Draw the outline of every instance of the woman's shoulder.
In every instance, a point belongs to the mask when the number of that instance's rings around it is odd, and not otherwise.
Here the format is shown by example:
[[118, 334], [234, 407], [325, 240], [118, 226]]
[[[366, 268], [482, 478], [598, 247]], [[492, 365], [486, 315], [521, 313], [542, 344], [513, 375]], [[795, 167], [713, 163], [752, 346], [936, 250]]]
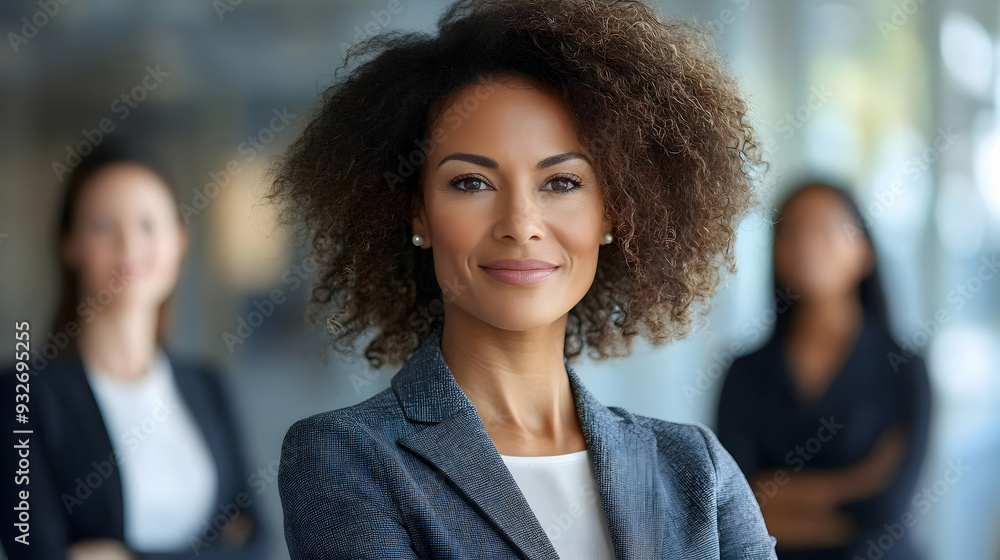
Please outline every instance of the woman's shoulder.
[[394, 446], [397, 438], [406, 422], [394, 393], [390, 387], [357, 404], [314, 414], [300, 419], [291, 424], [286, 433], [283, 446], [293, 446], [302, 442], [315, 441], [321, 438], [327, 442], [339, 440], [345, 443], [360, 443], [365, 442], [369, 445], [381, 444]]
[[[18, 367], [17, 361], [0, 366], [0, 392], [29, 391], [36, 401], [57, 399], [77, 399], [81, 397], [78, 390], [84, 379], [82, 367], [77, 354], [68, 350], [50, 359], [40, 360], [36, 358], [26, 362], [27, 366]], [[26, 385], [28, 386], [17, 389], [17, 385]]]
[[699, 421], [673, 421], [627, 412], [618, 407], [608, 407], [620, 414], [626, 414], [638, 425], [650, 431], [655, 438], [659, 453], [668, 457], [676, 468], [687, 468], [697, 465], [707, 466], [714, 469], [720, 458], [720, 453], [726, 453], [714, 431]]

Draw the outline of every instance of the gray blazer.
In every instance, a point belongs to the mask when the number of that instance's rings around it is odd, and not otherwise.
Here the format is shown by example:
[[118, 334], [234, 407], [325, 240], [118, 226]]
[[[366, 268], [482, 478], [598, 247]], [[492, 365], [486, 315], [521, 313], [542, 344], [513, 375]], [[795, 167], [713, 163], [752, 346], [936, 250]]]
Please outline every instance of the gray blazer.
[[[282, 443], [278, 485], [284, 516], [285, 537], [292, 560], [383, 558], [406, 559], [555, 559], [559, 557], [499, 454], [473, 404], [454, 379], [442, 356], [439, 331], [433, 333], [392, 379], [390, 387], [357, 405], [317, 414], [293, 423]], [[620, 408], [603, 406], [582, 384], [579, 377], [564, 359], [617, 559], [776, 559], [775, 538], [768, 534], [759, 507], [743, 474], [711, 430], [699, 423], [676, 423], [634, 414]]]

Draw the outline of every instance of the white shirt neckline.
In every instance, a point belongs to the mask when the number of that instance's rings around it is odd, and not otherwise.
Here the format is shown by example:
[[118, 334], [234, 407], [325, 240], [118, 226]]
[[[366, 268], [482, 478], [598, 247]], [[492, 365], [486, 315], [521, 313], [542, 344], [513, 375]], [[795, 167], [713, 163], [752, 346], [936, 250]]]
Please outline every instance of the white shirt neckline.
[[500, 454], [501, 458], [506, 462], [520, 465], [541, 463], [548, 464], [576, 462], [586, 460], [589, 456], [589, 450], [585, 449], [583, 450], [566, 454], [541, 456], [516, 456]]
[[124, 379], [110, 374], [83, 361], [84, 369], [115, 453], [122, 485], [125, 541], [131, 547], [144, 552], [166, 552], [186, 549], [193, 538], [199, 537], [215, 508], [219, 482], [217, 466], [200, 426], [176, 385], [173, 367], [162, 348], [158, 348], [149, 368], [141, 377]]

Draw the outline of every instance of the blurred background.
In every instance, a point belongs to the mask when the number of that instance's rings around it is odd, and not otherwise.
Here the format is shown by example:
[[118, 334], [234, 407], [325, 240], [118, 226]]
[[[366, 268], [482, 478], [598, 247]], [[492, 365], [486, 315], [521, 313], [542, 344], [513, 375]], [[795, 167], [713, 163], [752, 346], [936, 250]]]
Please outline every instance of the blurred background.
[[[310, 1], [217, 0], [210, 2], [73, 0], [48, 16], [36, 1], [0, 3], [0, 27], [8, 43], [0, 47], [0, 269], [2, 334], [12, 340], [14, 320], [31, 322], [37, 341], [52, 323], [58, 287], [55, 222], [65, 174], [60, 170], [74, 151], [126, 129], [142, 129], [154, 136], [177, 168], [193, 241], [174, 300], [171, 344], [180, 354], [210, 358], [223, 365], [245, 438], [254, 491], [273, 539], [273, 559], [286, 558], [276, 480], [280, 444], [287, 427], [298, 418], [362, 401], [387, 387], [394, 370], [369, 372], [360, 360], [322, 359], [322, 335], [306, 328], [301, 312], [311, 278], [308, 263], [273, 221], [273, 210], [256, 202], [267, 187], [263, 168], [298, 134], [306, 111], [333, 77], [347, 47], [366, 35], [386, 29], [431, 30], [447, 2], [424, 0]], [[940, 480], [950, 460], [961, 460], [970, 470], [919, 517], [913, 533], [935, 559], [1000, 559], [1000, 269], [1000, 4], [993, 0], [856, 0], [852, 1], [678, 0], [652, 2], [666, 15], [707, 25], [748, 95], [773, 168], [764, 186], [768, 207], [803, 173], [841, 177], [857, 200], [874, 237], [896, 338], [913, 346], [926, 359], [934, 393], [934, 415], [923, 485]], [[641, 345], [629, 359], [599, 364], [586, 361], [576, 368], [603, 403], [663, 419], [712, 423], [724, 373], [734, 358], [733, 342], [750, 349], [765, 342], [774, 320], [769, 218], [760, 214], [743, 223], [737, 250], [739, 273], [725, 277], [705, 323], [687, 340], [656, 350]], [[248, 329], [239, 330], [261, 306], [274, 310]], [[275, 288], [287, 297], [268, 308]]]

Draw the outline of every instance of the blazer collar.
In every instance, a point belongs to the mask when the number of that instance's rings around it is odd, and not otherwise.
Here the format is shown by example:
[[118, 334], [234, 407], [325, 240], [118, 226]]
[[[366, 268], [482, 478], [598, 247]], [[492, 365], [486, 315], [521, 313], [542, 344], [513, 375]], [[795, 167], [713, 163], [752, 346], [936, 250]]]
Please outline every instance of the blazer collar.
[[[462, 490], [465, 498], [525, 558], [558, 559], [557, 553], [503, 461], [471, 401], [457, 383], [443, 357], [439, 329], [434, 331], [392, 379], [391, 384], [408, 419], [431, 424], [398, 440], [399, 444], [425, 459]], [[660, 552], [665, 538], [662, 520], [667, 518], [668, 497], [657, 480], [656, 439], [651, 430], [636, 423], [633, 415], [621, 409], [613, 411], [598, 401], [586, 388], [564, 356], [564, 362], [597, 483], [616, 556], [620, 560], [649, 557]]]

